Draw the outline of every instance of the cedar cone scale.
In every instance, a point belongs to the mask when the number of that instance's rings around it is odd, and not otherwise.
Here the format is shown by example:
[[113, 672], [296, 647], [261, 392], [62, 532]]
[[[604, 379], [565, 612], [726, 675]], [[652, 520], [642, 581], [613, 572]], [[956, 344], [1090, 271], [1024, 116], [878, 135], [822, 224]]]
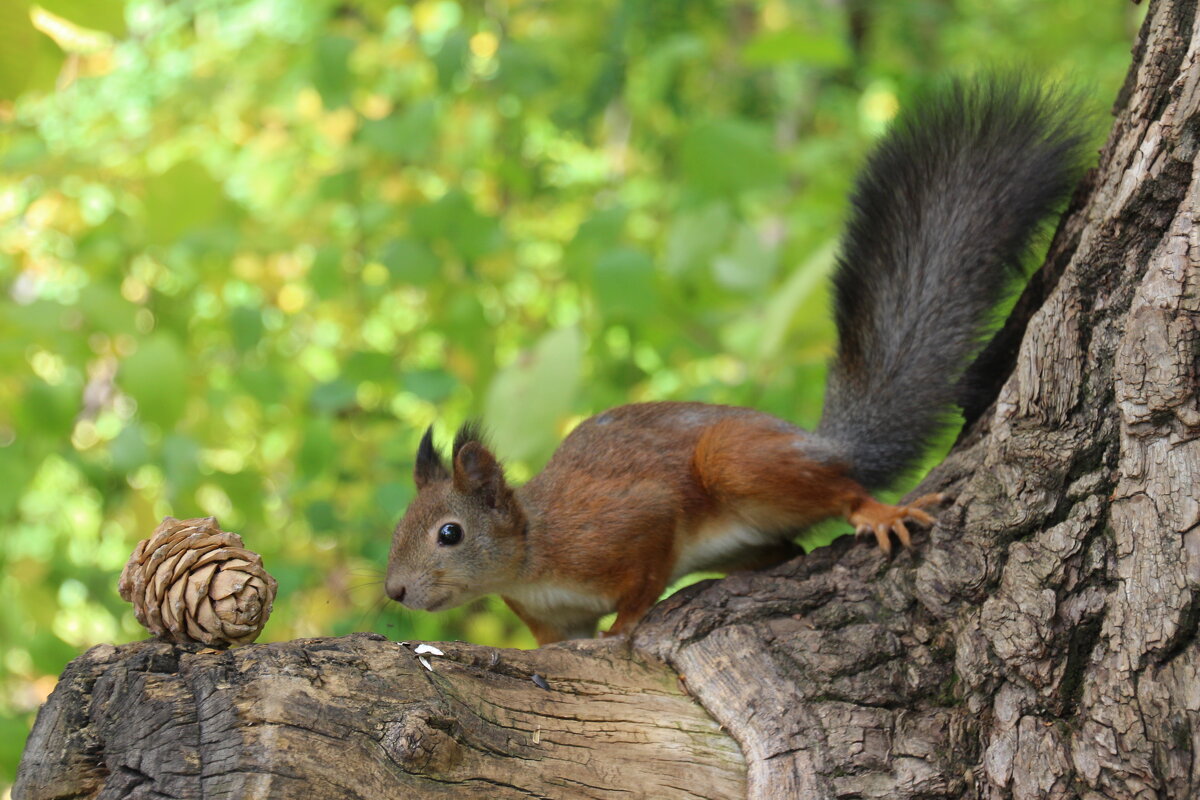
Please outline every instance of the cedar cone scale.
[[137, 620], [152, 633], [179, 643], [200, 642], [217, 648], [249, 643], [258, 637], [270, 614], [278, 583], [263, 569], [261, 556], [246, 549], [240, 535], [222, 531], [215, 517], [180, 520], [166, 516], [150, 538], [140, 541], [120, 576], [118, 587], [121, 597], [133, 604]]

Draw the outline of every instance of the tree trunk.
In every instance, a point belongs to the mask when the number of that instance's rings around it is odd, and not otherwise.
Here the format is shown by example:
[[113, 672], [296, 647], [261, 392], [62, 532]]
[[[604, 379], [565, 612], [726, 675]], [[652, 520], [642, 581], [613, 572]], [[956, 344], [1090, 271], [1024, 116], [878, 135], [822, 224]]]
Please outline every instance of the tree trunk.
[[224, 654], [147, 642], [94, 649], [72, 663], [38, 720], [19, 773], [14, 798], [235, 796], [392, 798], [405, 788], [420, 796], [487, 797], [1191, 798], [1200, 796], [1200, 418], [1196, 387], [1200, 340], [1200, 193], [1193, 175], [1200, 133], [1200, 71], [1194, 2], [1163, 0], [1152, 3], [1098, 168], [1077, 195], [1039, 272], [976, 369], [995, 378], [991, 397], [970, 399], [970, 425], [952, 454], [917, 491], [946, 490], [956, 499], [930, 534], [890, 561], [869, 545], [844, 539], [776, 569], [695, 585], [658, 605], [628, 640], [564, 644], [526, 653], [447, 643], [428, 671], [403, 647], [368, 635], [252, 646]]

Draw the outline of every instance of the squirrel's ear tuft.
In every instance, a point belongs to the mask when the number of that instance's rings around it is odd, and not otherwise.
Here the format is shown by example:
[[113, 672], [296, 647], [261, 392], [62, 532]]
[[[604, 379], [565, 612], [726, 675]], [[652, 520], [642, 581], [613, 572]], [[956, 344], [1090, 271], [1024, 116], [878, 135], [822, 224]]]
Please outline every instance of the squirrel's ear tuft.
[[433, 426], [431, 425], [426, 431], [419, 444], [416, 457], [414, 473], [414, 480], [419, 490], [432, 482], [449, 479], [450, 475], [433, 443]]
[[503, 469], [493, 454], [476, 438], [461, 443], [456, 440], [455, 447], [453, 480], [455, 489], [465, 494], [470, 494], [479, 497], [489, 506], [495, 508], [508, 493], [503, 473]]
[[477, 420], [468, 420], [461, 426], [457, 432], [453, 443], [452, 452], [452, 459], [456, 461], [460, 451], [467, 443], [474, 442], [484, 445], [484, 438], [481, 423]]

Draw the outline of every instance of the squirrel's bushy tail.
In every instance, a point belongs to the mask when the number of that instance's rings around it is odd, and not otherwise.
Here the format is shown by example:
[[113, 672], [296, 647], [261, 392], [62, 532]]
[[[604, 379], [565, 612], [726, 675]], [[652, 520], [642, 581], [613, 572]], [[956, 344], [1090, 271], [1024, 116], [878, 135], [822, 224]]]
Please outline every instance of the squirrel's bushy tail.
[[849, 459], [851, 476], [867, 487], [883, 487], [913, 465], [944, 425], [956, 395], [958, 379], [986, 329], [991, 312], [1020, 267], [1023, 256], [1040, 225], [1070, 191], [1081, 172], [1084, 137], [1079, 126], [1079, 104], [1061, 91], [1042, 89], [1017, 76], [994, 76], [978, 80], [956, 82], [901, 113], [858, 177], [834, 280], [838, 351], [830, 370], [822, 419], [817, 431]]

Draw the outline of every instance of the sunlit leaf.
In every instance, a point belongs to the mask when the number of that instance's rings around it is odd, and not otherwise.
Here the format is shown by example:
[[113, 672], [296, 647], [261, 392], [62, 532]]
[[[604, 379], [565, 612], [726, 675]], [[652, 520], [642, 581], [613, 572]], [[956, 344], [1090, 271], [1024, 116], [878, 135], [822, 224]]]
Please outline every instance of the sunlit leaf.
[[702, 208], [678, 214], [672, 222], [666, 246], [665, 268], [670, 273], [679, 275], [710, 264], [727, 236], [731, 221], [731, 214], [727, 205], [719, 202], [709, 204]]
[[712, 263], [714, 276], [719, 284], [731, 289], [740, 290], [751, 290], [761, 288], [768, 284], [774, 276], [778, 264], [776, 247], [764, 240], [763, 234], [748, 225], [744, 225], [737, 232], [731, 249], [715, 258]]
[[797, 28], [761, 33], [751, 40], [743, 49], [743, 58], [750, 64], [765, 65], [783, 63], [799, 63], [819, 67], [839, 67], [847, 65], [852, 55], [844, 33], [840, 31], [818, 32], [809, 33]]
[[559, 440], [558, 425], [571, 410], [580, 381], [583, 339], [576, 328], [564, 328], [545, 335], [532, 350], [525, 352], [512, 364], [500, 371], [487, 389], [484, 418], [501, 458], [528, 459], [546, 457]]
[[126, 30], [124, 0], [37, 0], [37, 5], [56, 15], [61, 17], [82, 28], [106, 32], [118, 36], [123, 36]]

